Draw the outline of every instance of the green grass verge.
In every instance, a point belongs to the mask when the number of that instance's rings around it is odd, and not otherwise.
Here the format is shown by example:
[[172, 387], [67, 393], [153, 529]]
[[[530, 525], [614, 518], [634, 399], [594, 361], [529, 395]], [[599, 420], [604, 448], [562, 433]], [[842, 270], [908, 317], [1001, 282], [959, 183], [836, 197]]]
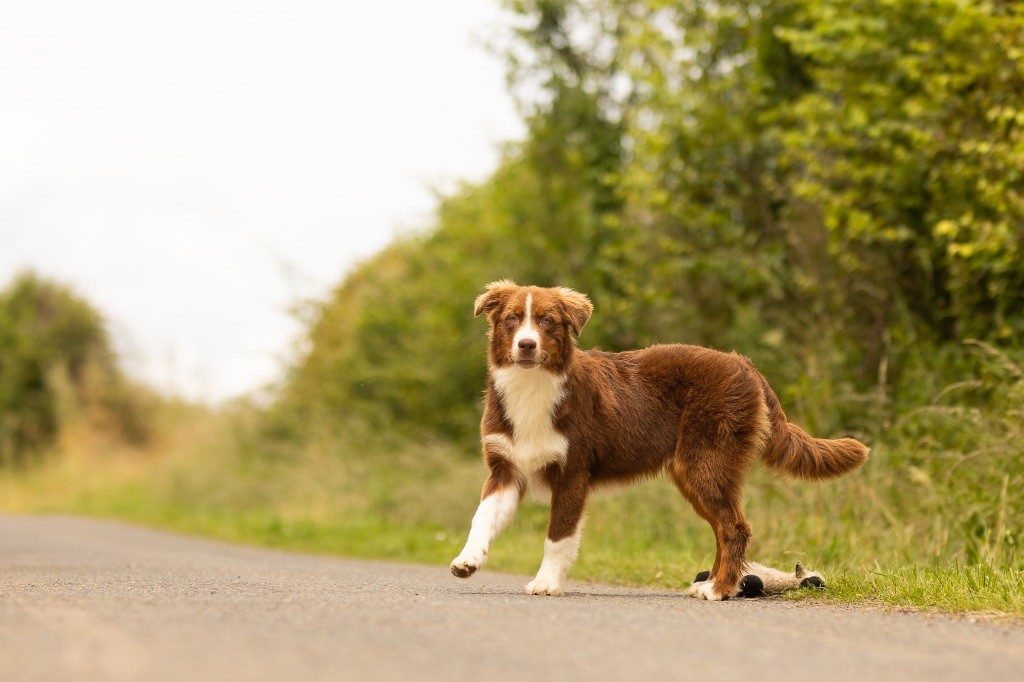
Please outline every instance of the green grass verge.
[[[330, 453], [309, 453], [298, 459], [271, 461], [236, 456], [147, 462], [119, 469], [103, 459], [56, 460], [33, 471], [0, 475], [0, 508], [15, 512], [76, 514], [121, 519], [177, 531], [274, 548], [433, 565], [443, 572], [462, 546], [483, 472], [480, 463], [456, 459], [445, 446], [427, 444], [413, 449], [399, 461], [385, 466], [346, 461]], [[851, 520], [824, 525], [807, 516], [771, 523], [779, 505], [770, 501], [776, 480], [758, 475], [750, 489], [769, 488], [751, 497], [749, 514], [755, 529], [765, 534], [751, 547], [750, 558], [787, 568], [798, 559], [826, 576], [829, 588], [823, 592], [800, 590], [783, 598], [915, 608], [951, 613], [992, 613], [1011, 618], [1024, 618], [1024, 572], [1014, 565], [934, 560], [922, 563], [869, 560], [868, 553], [855, 551], [859, 542]], [[589, 507], [586, 538], [571, 577], [578, 580], [674, 590], [685, 588], [696, 571], [711, 567], [713, 545], [712, 534], [666, 483], [653, 482], [615, 494], [595, 496]], [[547, 511], [546, 507], [526, 501], [512, 526], [497, 540], [487, 569], [529, 575], [540, 563]], [[820, 502], [814, 494], [835, 501], [836, 490], [819, 490], [795, 506], [802, 514]]]

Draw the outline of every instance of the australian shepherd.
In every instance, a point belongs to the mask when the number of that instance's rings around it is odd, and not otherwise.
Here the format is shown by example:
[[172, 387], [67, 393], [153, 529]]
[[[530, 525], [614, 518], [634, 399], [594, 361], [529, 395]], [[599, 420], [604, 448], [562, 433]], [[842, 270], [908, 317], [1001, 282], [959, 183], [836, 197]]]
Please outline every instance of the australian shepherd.
[[657, 345], [641, 350], [617, 353], [578, 350], [575, 342], [594, 310], [588, 297], [571, 289], [524, 286], [505, 280], [491, 283], [475, 302], [474, 314], [489, 316], [488, 378], [481, 429], [483, 456], [490, 471], [463, 551], [450, 563], [453, 575], [467, 579], [485, 563], [493, 539], [509, 523], [527, 488], [550, 496], [551, 510], [542, 563], [536, 576], [525, 588], [529, 595], [560, 595], [579, 546], [585, 502], [591, 490], [665, 473], [702, 518], [710, 524], [716, 537], [716, 557], [708, 579], [690, 586], [690, 596], [716, 601], [736, 596], [746, 565], [745, 550], [751, 531], [740, 505], [744, 477], [757, 458], [783, 474], [811, 480], [836, 477], [865, 463], [869, 448], [854, 439], [819, 440], [788, 421], [774, 390], [746, 357], [690, 345]]

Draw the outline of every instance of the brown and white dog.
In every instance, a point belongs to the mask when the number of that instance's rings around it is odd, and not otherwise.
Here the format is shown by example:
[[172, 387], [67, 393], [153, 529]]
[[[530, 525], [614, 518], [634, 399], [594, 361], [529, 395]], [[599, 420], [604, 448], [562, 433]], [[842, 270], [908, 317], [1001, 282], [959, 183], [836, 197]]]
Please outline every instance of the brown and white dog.
[[490, 470], [465, 548], [451, 564], [452, 574], [466, 579], [484, 564], [494, 537], [509, 523], [527, 487], [550, 494], [551, 510], [542, 563], [535, 579], [525, 587], [528, 594], [559, 595], [579, 547], [584, 506], [590, 490], [665, 473], [714, 531], [718, 548], [709, 580], [692, 585], [691, 596], [715, 601], [737, 595], [746, 564], [745, 551], [751, 532], [741, 509], [741, 489], [746, 472], [758, 458], [782, 473], [811, 480], [837, 477], [867, 460], [868, 448], [854, 439], [818, 440], [787, 420], [776, 395], [747, 357], [689, 345], [657, 345], [641, 350], [618, 353], [578, 350], [576, 341], [594, 308], [586, 296], [567, 288], [525, 287], [505, 280], [491, 283], [475, 303], [474, 315], [489, 315], [489, 374], [481, 430], [484, 459]]

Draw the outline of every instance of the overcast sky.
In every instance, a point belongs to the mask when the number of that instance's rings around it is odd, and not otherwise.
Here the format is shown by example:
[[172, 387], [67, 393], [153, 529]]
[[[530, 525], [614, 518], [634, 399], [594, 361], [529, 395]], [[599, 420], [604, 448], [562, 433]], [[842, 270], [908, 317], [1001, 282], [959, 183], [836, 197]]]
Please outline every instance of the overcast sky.
[[496, 164], [500, 143], [523, 134], [505, 89], [502, 64], [481, 45], [504, 20], [495, 0], [376, 0], [369, 2], [178, 0], [173, 2], [4, 0], [0, 9], [0, 288], [24, 268], [68, 283], [106, 314], [129, 371], [161, 390], [214, 401], [259, 387], [276, 376], [299, 329], [286, 310], [299, 297], [324, 295], [354, 263], [384, 246], [397, 231], [428, 226], [433, 202], [429, 187], [458, 179], [482, 179]]

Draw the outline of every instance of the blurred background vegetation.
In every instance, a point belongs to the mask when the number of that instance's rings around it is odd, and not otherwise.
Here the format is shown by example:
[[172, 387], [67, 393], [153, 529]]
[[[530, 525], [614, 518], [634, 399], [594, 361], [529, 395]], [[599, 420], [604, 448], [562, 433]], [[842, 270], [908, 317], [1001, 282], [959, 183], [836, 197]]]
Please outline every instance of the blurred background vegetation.
[[[615, 351], [660, 342], [695, 343], [748, 354], [773, 384], [791, 418], [821, 436], [855, 434], [874, 448], [867, 468], [837, 482], [812, 487], [756, 474], [746, 504], [756, 535], [752, 558], [779, 565], [797, 558], [845, 577], [860, 596], [881, 594], [893, 584], [938, 584], [954, 574], [977, 588], [972, 606], [1024, 611], [1024, 349], [1024, 2], [950, 0], [804, 0], [703, 2], [698, 0], [514, 0], [506, 3], [517, 28], [498, 40], [528, 130], [524, 140], [508, 144], [493, 176], [442, 197], [432, 227], [398, 241], [348, 274], [326, 299], [299, 307], [307, 332], [271, 399], [206, 410], [158, 401], [120, 376], [97, 313], [67, 290], [27, 274], [0, 295], [0, 466], [23, 469], [75, 422], [118, 437], [99, 451], [176, 453], [123, 473], [101, 456], [103, 481], [85, 486], [90, 465], [54, 460], [3, 480], [9, 508], [69, 509], [113, 513], [264, 542], [377, 556], [445, 562], [458, 551], [483, 477], [476, 436], [485, 372], [484, 323], [471, 317], [472, 301], [486, 282], [505, 277], [529, 284], [570, 286], [591, 295], [597, 310], [580, 343]], [[595, 500], [577, 576], [678, 587], [711, 561], [710, 533], [666, 485]], [[529, 508], [492, 554], [495, 566], [529, 571], [539, 558], [545, 511]], [[892, 600], [948, 605], [933, 593], [901, 593]]]
[[144, 445], [149, 439], [150, 415], [156, 397], [125, 379], [117, 365], [102, 318], [90, 305], [63, 286], [28, 273], [18, 276], [0, 295], [0, 466], [8, 468], [23, 467], [55, 445], [59, 436], [78, 430], [121, 442]]

